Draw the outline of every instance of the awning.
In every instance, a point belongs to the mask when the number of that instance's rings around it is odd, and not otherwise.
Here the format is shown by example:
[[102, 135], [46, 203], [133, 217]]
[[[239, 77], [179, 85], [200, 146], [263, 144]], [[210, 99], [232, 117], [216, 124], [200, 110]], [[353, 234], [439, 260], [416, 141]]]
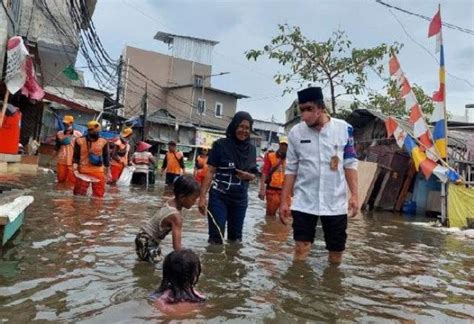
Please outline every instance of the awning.
[[51, 93], [45, 91], [45, 95], [42, 100], [47, 100], [49, 101], [58, 103], [70, 108], [73, 109], [86, 113], [91, 114], [98, 114], [98, 111], [95, 110], [87, 107], [76, 102], [63, 98]]

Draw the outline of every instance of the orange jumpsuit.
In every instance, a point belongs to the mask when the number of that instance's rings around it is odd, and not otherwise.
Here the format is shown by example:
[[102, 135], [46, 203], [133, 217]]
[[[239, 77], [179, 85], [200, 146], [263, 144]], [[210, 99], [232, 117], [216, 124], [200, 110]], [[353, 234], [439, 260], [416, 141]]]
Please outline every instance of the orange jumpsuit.
[[[268, 184], [266, 190], [266, 201], [267, 205], [266, 212], [268, 216], [275, 216], [281, 202], [281, 194], [283, 186], [284, 178], [284, 173], [286, 165], [286, 160], [281, 161], [276, 152], [271, 152], [266, 155], [263, 170], [263, 174], [268, 177], [271, 169], [275, 169], [271, 176], [271, 179]], [[288, 203], [291, 204], [291, 197], [288, 197]]]
[[[107, 141], [103, 138], [99, 138], [95, 141], [89, 141], [86, 137], [82, 137], [76, 140], [74, 151], [74, 163], [78, 163], [79, 165], [78, 171], [83, 174], [97, 178], [100, 182], [92, 182], [92, 188], [93, 196], [98, 197], [103, 197], [105, 193], [106, 177], [104, 171], [104, 167], [109, 167], [109, 154]], [[90, 183], [78, 178], [77, 177], [74, 189], [74, 195], [86, 195]], [[93, 165], [89, 160], [89, 153], [102, 157], [102, 161], [101, 165]]]
[[[63, 183], [65, 182], [71, 185], [75, 184], [75, 178], [72, 167], [73, 161], [73, 155], [75, 140], [79, 138], [83, 135], [79, 131], [73, 130], [72, 134], [64, 134], [64, 131], [59, 131], [56, 136], [56, 150], [58, 151], [57, 160], [57, 179], [58, 183]], [[64, 141], [69, 141], [69, 143], [64, 143]]]
[[116, 182], [119, 178], [121, 174], [124, 167], [128, 165], [128, 158], [130, 149], [130, 145], [127, 143], [123, 143], [121, 139], [119, 139], [114, 143], [115, 145], [114, 151], [112, 154], [112, 158], [110, 162], [111, 168], [111, 181], [112, 183]]

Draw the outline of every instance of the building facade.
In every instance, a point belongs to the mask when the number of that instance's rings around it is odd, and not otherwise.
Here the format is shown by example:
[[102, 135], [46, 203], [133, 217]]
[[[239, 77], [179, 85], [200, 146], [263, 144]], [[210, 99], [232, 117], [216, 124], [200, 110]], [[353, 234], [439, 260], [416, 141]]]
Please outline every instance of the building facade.
[[[237, 108], [237, 100], [246, 96], [236, 93], [215, 88], [211, 85], [212, 69], [210, 55], [213, 47], [217, 42], [189, 37], [173, 35], [165, 33], [158, 33], [155, 39], [173, 44], [173, 54], [169, 55], [128, 46], [123, 51], [124, 66], [122, 75], [124, 80], [122, 101], [124, 105], [123, 116], [128, 117], [142, 114], [141, 107], [142, 99], [146, 91], [148, 102], [148, 113], [151, 114], [162, 109], [166, 110], [180, 123], [190, 123], [198, 126], [224, 130], [235, 113]], [[179, 48], [184, 47], [183, 43], [190, 42], [196, 50], [193, 55]]]

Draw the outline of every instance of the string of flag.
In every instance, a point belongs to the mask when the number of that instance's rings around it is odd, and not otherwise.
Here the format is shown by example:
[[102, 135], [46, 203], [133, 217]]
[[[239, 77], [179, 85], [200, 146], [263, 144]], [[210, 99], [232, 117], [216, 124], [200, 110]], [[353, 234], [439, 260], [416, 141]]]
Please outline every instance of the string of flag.
[[438, 179], [444, 183], [448, 181], [454, 182], [459, 181], [460, 177], [456, 171], [447, 166], [441, 165], [434, 161], [428, 158], [426, 153], [420, 147], [417, 142], [422, 146], [424, 145], [417, 139], [400, 126], [398, 122], [393, 117], [389, 117], [385, 122], [388, 137], [394, 136], [397, 144], [400, 148], [404, 148], [410, 155], [414, 162], [415, 168], [418, 172], [420, 170], [427, 179], [434, 174]]
[[436, 123], [433, 132], [433, 136], [434, 144], [440, 154], [440, 157], [444, 159], [447, 157], [447, 145], [446, 122], [446, 109], [445, 70], [444, 50], [442, 32], [442, 27], [440, 8], [430, 23], [428, 33], [428, 38], [436, 36], [436, 53], [440, 53], [439, 84], [438, 90], [434, 92], [432, 99], [435, 107], [429, 122]]
[[440, 155], [433, 143], [431, 132], [425, 120], [421, 107], [418, 102], [409, 82], [401, 67], [398, 59], [394, 52], [392, 53], [389, 62], [389, 70], [391, 77], [391, 79], [395, 81], [400, 90], [400, 96], [404, 99], [406, 110], [410, 112], [409, 119], [410, 124], [413, 126], [415, 139], [416, 137], [422, 145], [421, 151], [426, 151], [426, 155], [433, 161], [438, 161]]

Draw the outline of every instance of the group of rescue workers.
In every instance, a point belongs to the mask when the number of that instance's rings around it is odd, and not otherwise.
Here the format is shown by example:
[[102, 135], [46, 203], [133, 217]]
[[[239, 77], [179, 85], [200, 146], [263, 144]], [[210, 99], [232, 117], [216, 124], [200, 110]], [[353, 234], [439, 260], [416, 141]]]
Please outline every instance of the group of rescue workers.
[[[74, 128], [74, 117], [66, 115], [63, 119], [63, 130], [58, 131], [56, 136], [55, 155], [57, 162], [57, 182], [74, 186], [74, 195], [86, 195], [90, 184], [92, 188], [92, 195], [96, 197], [104, 197], [106, 184], [115, 185], [120, 177], [125, 167], [130, 166], [134, 167], [133, 175], [131, 179], [131, 184], [138, 185], [145, 185], [154, 184], [156, 159], [149, 150], [153, 146], [143, 141], [138, 142], [132, 155], [130, 141], [133, 135], [133, 130], [127, 127], [122, 130], [118, 138], [112, 140], [108, 140], [100, 136], [101, 126], [97, 121], [90, 121], [87, 125], [87, 133], [84, 135]], [[161, 176], [165, 175], [165, 183], [171, 185], [177, 177], [185, 173], [184, 155], [178, 150], [175, 142], [171, 140], [168, 144], [168, 150], [164, 158], [161, 170]], [[194, 175], [200, 183], [207, 171], [207, 149], [202, 149], [201, 153], [197, 156]]]

